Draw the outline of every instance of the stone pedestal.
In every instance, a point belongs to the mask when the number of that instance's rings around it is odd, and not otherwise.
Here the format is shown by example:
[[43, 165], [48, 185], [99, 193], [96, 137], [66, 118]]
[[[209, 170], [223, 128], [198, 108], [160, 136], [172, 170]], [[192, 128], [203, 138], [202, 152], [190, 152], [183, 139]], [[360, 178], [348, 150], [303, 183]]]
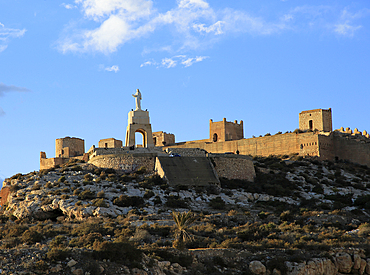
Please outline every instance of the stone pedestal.
[[154, 147], [153, 136], [150, 122], [149, 113], [148, 111], [138, 110], [134, 110], [136, 111], [130, 111], [128, 115], [128, 124], [126, 133], [126, 137], [125, 146], [128, 147], [135, 146], [135, 133], [138, 132], [142, 134], [143, 136], [143, 147]]

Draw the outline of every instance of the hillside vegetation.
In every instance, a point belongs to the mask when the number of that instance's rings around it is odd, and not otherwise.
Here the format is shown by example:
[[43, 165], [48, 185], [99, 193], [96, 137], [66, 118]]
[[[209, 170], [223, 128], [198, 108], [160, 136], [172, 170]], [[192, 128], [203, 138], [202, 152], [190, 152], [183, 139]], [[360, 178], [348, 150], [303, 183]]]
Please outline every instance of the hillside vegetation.
[[[221, 179], [221, 187], [211, 186], [204, 188], [185, 186], [170, 187], [158, 176], [140, 169], [135, 173], [127, 174], [111, 169], [98, 168], [90, 164], [71, 162], [61, 167], [25, 174], [18, 174], [4, 181], [11, 191], [8, 203], [1, 209], [0, 222], [0, 274], [123, 274], [340, 274], [370, 274], [369, 216], [370, 212], [370, 169], [365, 166], [341, 162], [336, 163], [310, 158], [303, 159], [296, 156], [255, 158], [256, 178], [254, 182]], [[195, 217], [184, 229], [189, 237], [178, 247], [179, 222], [174, 223], [173, 212], [183, 213], [191, 210]]]

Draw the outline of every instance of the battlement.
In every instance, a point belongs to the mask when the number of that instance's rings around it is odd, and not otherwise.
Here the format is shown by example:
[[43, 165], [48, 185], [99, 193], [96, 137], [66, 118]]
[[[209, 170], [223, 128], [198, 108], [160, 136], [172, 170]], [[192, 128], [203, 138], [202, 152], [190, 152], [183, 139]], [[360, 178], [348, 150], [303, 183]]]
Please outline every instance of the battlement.
[[224, 117], [222, 121], [215, 122], [214, 123], [212, 119], [210, 119], [210, 128], [209, 126], [210, 132], [209, 141], [214, 142], [219, 142], [226, 141], [244, 139], [243, 122], [242, 119], [238, 125], [238, 123], [236, 119], [234, 122], [230, 122], [226, 121], [226, 117], [225, 119]]

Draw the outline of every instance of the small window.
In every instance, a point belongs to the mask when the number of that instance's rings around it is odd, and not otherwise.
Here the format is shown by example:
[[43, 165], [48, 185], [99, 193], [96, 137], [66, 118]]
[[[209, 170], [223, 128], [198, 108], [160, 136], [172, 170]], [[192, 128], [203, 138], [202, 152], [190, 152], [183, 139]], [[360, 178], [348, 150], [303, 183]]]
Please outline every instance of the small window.
[[108, 148], [108, 143], [105, 143], [105, 148]]
[[309, 129], [312, 130], [313, 130], [313, 121], [311, 120], [309, 120]]
[[213, 142], [217, 142], [218, 138], [218, 135], [215, 133], [214, 132], [213, 138]]

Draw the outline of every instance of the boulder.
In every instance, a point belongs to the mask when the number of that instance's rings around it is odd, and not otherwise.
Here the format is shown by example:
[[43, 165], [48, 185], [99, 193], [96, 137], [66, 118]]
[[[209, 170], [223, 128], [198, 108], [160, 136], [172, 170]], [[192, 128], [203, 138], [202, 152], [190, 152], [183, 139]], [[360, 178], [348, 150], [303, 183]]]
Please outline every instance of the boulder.
[[260, 275], [264, 275], [266, 272], [266, 267], [259, 261], [252, 261], [251, 263], [250, 261], [249, 267], [250, 271], [254, 274]]
[[335, 260], [337, 268], [340, 273], [344, 273], [346, 274], [350, 273], [353, 266], [353, 262], [351, 257], [348, 253], [344, 252], [338, 252], [335, 256]]

